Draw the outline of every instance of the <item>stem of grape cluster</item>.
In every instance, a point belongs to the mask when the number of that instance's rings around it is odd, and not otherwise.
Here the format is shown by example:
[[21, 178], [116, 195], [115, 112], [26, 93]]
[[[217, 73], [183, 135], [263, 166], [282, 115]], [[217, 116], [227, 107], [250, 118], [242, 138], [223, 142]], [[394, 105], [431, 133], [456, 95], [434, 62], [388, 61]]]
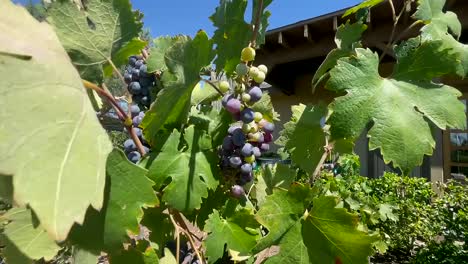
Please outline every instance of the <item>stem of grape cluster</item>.
[[255, 15], [255, 18], [253, 26], [253, 31], [252, 38], [250, 42], [250, 46], [255, 48], [256, 44], [256, 41], [260, 25], [263, 8], [263, 0], [259, 0], [258, 3], [258, 9]]
[[179, 262], [180, 258], [180, 234], [179, 227], [175, 221], [172, 215], [170, 213], [169, 215], [170, 219], [174, 227], [176, 236], [176, 263], [181, 263]]
[[146, 154], [146, 152], [143, 146], [134, 129], [133, 125], [126, 125], [126, 120], [131, 119], [131, 115], [129, 116], [122, 108], [115, 99], [110, 92], [100, 87], [93, 83], [86, 80], [82, 80], [85, 88], [94, 90], [100, 95], [107, 99], [115, 109], [117, 114], [119, 118], [123, 123], [133, 141], [134, 141], [137, 148], [139, 152], [142, 156]]
[[324, 152], [319, 162], [314, 171], [310, 180], [310, 182], [312, 185], [314, 181], [319, 177], [322, 167], [325, 162], [327, 158], [331, 153], [332, 151], [334, 146], [334, 142], [328, 144], [323, 148], [325, 148]]
[[203, 81], [207, 83], [218, 92], [221, 97], [225, 96], [224, 95], [218, 88], [215, 84], [208, 80], [203, 79], [200, 81]]
[[388, 0], [389, 4], [391, 8], [393, 21], [393, 26], [388, 43], [385, 48], [381, 56], [380, 57], [380, 62], [385, 57], [389, 50], [394, 44], [394, 39], [397, 27], [397, 26], [402, 15], [404, 14], [406, 5], [407, 5], [407, 1], [404, 1], [404, 5], [398, 15], [396, 13], [395, 7], [393, 1], [394, 0]]

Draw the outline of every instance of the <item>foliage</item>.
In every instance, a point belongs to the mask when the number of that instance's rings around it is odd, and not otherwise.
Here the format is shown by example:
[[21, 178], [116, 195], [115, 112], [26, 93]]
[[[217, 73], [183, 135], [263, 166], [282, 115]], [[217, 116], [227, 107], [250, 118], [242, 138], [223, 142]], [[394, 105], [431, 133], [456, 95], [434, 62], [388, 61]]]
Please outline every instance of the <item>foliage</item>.
[[[454, 13], [443, 11], [445, 0], [419, 0], [413, 18], [423, 24], [420, 37], [402, 41], [390, 40], [389, 47], [397, 59], [393, 74], [385, 78], [378, 73], [381, 58], [373, 51], [364, 47], [361, 38], [367, 27], [363, 18], [355, 23], [347, 22], [338, 28], [335, 39], [336, 47], [327, 57], [314, 76], [313, 85], [324, 84], [337, 95], [330, 105], [298, 105], [292, 107], [293, 117], [285, 125], [277, 141], [282, 147], [283, 156], [290, 155], [293, 164], [260, 165], [255, 162], [268, 148], [278, 116], [269, 95], [257, 87], [265, 80], [268, 68], [255, 62], [255, 49], [264, 44], [271, 0], [252, 0], [251, 19], [245, 22], [248, 0], [221, 0], [210, 18], [216, 29], [212, 39], [202, 29], [193, 37], [180, 35], [160, 37], [147, 44], [149, 32], [143, 32], [142, 14], [132, 8], [129, 0], [74, 0], [52, 1], [45, 9], [46, 22], [40, 24], [24, 9], [4, 0], [0, 0], [2, 37], [0, 43], [0, 99], [2, 124], [0, 128], [0, 231], [1, 255], [10, 263], [29, 263], [70, 257], [77, 263], [93, 263], [103, 251], [111, 263], [175, 263], [196, 255], [200, 263], [261, 261], [263, 253], [277, 247], [279, 251], [265, 259], [264, 263], [366, 263], [375, 251], [410, 255], [418, 250], [415, 261], [440, 260], [447, 252], [463, 259], [467, 250], [459, 241], [468, 240], [467, 187], [451, 183], [441, 187], [444, 196], [437, 197], [426, 180], [386, 174], [383, 178], [372, 180], [356, 176], [360, 161], [354, 156], [342, 156], [332, 178], [322, 164], [331, 153], [350, 153], [356, 138], [364, 132], [370, 139], [370, 149], [380, 148], [385, 161], [407, 172], [432, 153], [435, 143], [429, 128], [464, 128], [465, 114], [456, 89], [432, 80], [452, 74], [466, 76], [468, 53], [465, 45], [458, 42], [462, 28]], [[153, 102], [149, 110], [129, 96], [128, 84], [141, 78], [158, 88], [147, 92]], [[102, 114], [112, 109], [119, 129], [124, 126], [128, 134], [104, 131]], [[132, 164], [121, 151], [125, 144], [143, 158]], [[185, 239], [190, 242], [191, 255], [170, 248]], [[370, 8], [383, 1], [368, 0], [344, 15]], [[241, 183], [238, 160], [245, 166], [249, 180]], [[418, 244], [427, 245], [429, 250], [420, 250]], [[250, 146], [244, 150], [233, 146]], [[445, 242], [434, 241], [442, 236]], [[132, 137], [123, 143], [122, 137]], [[18, 74], [10, 74], [13, 67]]]

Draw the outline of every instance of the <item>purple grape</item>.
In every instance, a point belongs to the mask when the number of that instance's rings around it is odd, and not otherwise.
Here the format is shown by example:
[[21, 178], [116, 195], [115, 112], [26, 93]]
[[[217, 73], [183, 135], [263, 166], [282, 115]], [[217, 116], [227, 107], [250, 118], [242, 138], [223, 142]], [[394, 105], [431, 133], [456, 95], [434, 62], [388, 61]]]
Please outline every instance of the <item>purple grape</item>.
[[222, 102], [223, 107], [226, 107], [227, 106], [227, 102], [232, 98], [234, 98], [232, 94], [226, 94], [223, 98], [221, 102]]
[[231, 151], [235, 148], [234, 147], [232, 140], [232, 137], [230, 136], [226, 136], [223, 141], [222, 148], [223, 150], [227, 151]]
[[246, 143], [242, 148], [241, 150], [241, 154], [245, 157], [250, 156], [253, 154], [253, 147], [250, 143]]
[[136, 145], [132, 139], [127, 139], [123, 144], [124, 148], [126, 152], [130, 152], [136, 150]]
[[251, 102], [255, 102], [259, 101], [262, 97], [262, 95], [263, 95], [261, 90], [258, 86], [254, 86], [254, 87], [250, 89], [249, 94], [251, 97]]
[[131, 82], [129, 86], [129, 89], [130, 93], [137, 95], [141, 93], [141, 86], [139, 82]]
[[257, 141], [257, 143], [264, 143], [265, 139], [263, 133], [260, 133], [260, 135]]
[[253, 174], [251, 173], [247, 173], [249, 174], [242, 174], [241, 176], [241, 180], [242, 180], [247, 183], [247, 182], [251, 182], [253, 179]]
[[140, 107], [139, 109], [138, 105], [132, 104], [130, 108], [131, 113], [132, 117], [137, 116], [140, 112]]
[[248, 163], [246, 163], [242, 165], [241, 168], [241, 174], [250, 174], [252, 171], [252, 165]]
[[125, 73], [124, 75], [124, 79], [127, 84], [130, 84], [132, 80], [132, 75], [129, 73]]
[[240, 147], [244, 145], [246, 141], [246, 138], [244, 134], [240, 128], [238, 129], [237, 129], [233, 132], [232, 137], [233, 144], [238, 147]]
[[148, 96], [143, 96], [141, 99], [141, 103], [144, 105], [149, 105], [150, 103], [150, 97]]
[[143, 65], [139, 68], [140, 72], [140, 76], [147, 76], [147, 65]]
[[144, 65], [144, 61], [142, 60], [138, 60], [135, 62], [135, 66], [133, 66], [137, 69], [140, 69], [142, 65], [143, 66]]
[[145, 117], [145, 113], [143, 111], [139, 113], [138, 116], [141, 116], [139, 117], [143, 118]]
[[231, 194], [236, 198], [240, 198], [244, 196], [245, 194], [245, 192], [242, 186], [238, 185], [233, 185], [235, 186], [232, 186], [231, 190]]
[[238, 113], [236, 113], [232, 114], [234, 120], [239, 121], [241, 120], [241, 115], [239, 111]]
[[253, 155], [257, 158], [261, 157], [261, 151], [258, 147], [254, 147], [253, 150]]
[[270, 150], [270, 145], [265, 143], [263, 143], [262, 145], [261, 143], [260, 150], [263, 152], [265, 152]]
[[141, 155], [140, 153], [136, 151], [131, 151], [133, 152], [130, 152], [127, 156], [130, 161], [134, 163], [136, 163], [141, 159]]
[[134, 128], [136, 135], [140, 138], [142, 138], [143, 134], [142, 133], [142, 129], [138, 128]]
[[137, 80], [139, 80], [140, 74], [140, 73], [139, 69], [134, 68], [131, 73], [132, 75], [132, 79], [136, 81]]
[[241, 103], [238, 99], [232, 98], [228, 100], [226, 104], [226, 110], [230, 112], [231, 113], [236, 114], [234, 113], [239, 113], [241, 108]]
[[263, 130], [268, 133], [273, 133], [275, 128], [274, 124], [269, 122], [268, 122], [263, 126]]
[[133, 56], [129, 57], [129, 59], [128, 64], [133, 67], [134, 65], [135, 67], [135, 64], [137, 60], [138, 59], [134, 56]]
[[245, 123], [247, 124], [252, 122], [254, 119], [254, 111], [252, 109], [248, 108], [247, 108], [243, 110], [242, 109], [241, 116], [241, 120]]
[[142, 117], [138, 115], [139, 116], [135, 116], [132, 121], [133, 121], [133, 125], [136, 127], [138, 127], [141, 123], [143, 118]]
[[[147, 77], [141, 77], [139, 80], [140, 83], [142, 87], [145, 87], [152, 86], [152, 84], [153, 80], [151, 78]], [[141, 73], [141, 70], [140, 71]]]
[[273, 138], [272, 134], [270, 133], [265, 133], [263, 134], [264, 138], [264, 143], [268, 143], [272, 142]]
[[240, 129], [242, 128], [238, 125], [237, 124], [230, 126], [228, 130], [228, 133], [231, 135], [233, 135], [236, 130]]
[[242, 162], [241, 158], [236, 156], [234, 156], [230, 158], [229, 161], [230, 166], [234, 168], [239, 168], [241, 166]]

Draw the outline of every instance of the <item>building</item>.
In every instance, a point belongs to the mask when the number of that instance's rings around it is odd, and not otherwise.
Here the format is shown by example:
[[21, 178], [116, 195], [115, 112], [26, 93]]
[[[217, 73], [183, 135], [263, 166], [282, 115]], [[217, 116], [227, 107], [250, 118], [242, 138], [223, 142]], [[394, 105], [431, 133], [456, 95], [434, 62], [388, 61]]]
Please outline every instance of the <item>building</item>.
[[[338, 26], [346, 21], [341, 17], [346, 10], [341, 10], [336, 12], [313, 18], [268, 31], [266, 37], [266, 42], [257, 53], [256, 62], [266, 64], [270, 70], [266, 81], [273, 86], [270, 91], [275, 109], [281, 116], [281, 123], [287, 122], [291, 116], [290, 106], [300, 103], [316, 103], [320, 101], [331, 102], [334, 96], [332, 92], [319, 88], [313, 95], [311, 91], [311, 82], [313, 74], [330, 50], [336, 47], [334, 40], [335, 32]], [[434, 132], [437, 145], [432, 157], [425, 157], [423, 165], [413, 170], [412, 176], [425, 177], [434, 181], [446, 180], [460, 174], [468, 175], [468, 130], [461, 130], [443, 131], [439, 130]], [[368, 28], [363, 37], [363, 45], [381, 53], [385, 49], [393, 27], [393, 21], [388, 2], [384, 2], [371, 10], [368, 22]], [[361, 157], [361, 175], [375, 177], [382, 175], [383, 171], [392, 169], [385, 165], [378, 151], [368, 151], [368, 139], [363, 136], [356, 142], [355, 152]], [[447, 0], [446, 9], [456, 13], [463, 26], [461, 42], [468, 43], [468, 14], [462, 11], [468, 11], [468, 2], [461, 0]], [[394, 0], [397, 11], [406, 9], [396, 30], [398, 36], [414, 21], [411, 17], [414, 11], [415, 6], [405, 7], [402, 0]], [[463, 99], [468, 98], [468, 80], [450, 79], [443, 82], [458, 88], [464, 95]], [[394, 59], [391, 54], [385, 57], [381, 69], [382, 74], [389, 73], [393, 67]], [[415, 36], [419, 31], [419, 27], [405, 33], [403, 39]]]

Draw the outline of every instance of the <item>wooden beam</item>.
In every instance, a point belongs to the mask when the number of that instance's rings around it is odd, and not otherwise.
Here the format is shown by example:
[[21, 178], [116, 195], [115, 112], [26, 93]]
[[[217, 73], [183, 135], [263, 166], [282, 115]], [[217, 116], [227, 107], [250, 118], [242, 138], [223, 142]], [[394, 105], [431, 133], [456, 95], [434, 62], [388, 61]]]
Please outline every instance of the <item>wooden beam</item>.
[[284, 37], [282, 32], [279, 32], [278, 37], [278, 44], [279, 44], [284, 47], [287, 48], [289, 48], [290, 47], [286, 41]]
[[306, 38], [308, 42], [313, 43], [314, 41], [312, 37], [309, 29], [309, 25], [307, 24], [305, 25], [304, 26], [304, 38]]

